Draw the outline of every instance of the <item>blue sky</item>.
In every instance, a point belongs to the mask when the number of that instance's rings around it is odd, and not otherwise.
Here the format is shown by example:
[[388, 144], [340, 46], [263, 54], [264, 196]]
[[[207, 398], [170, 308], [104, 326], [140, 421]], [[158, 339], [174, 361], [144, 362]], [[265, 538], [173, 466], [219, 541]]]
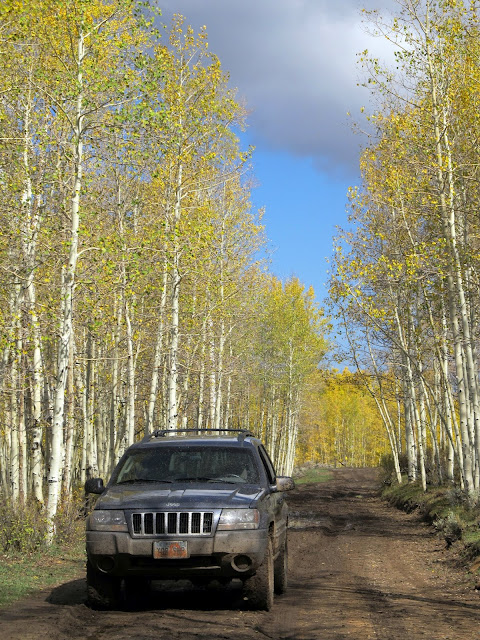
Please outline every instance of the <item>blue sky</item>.
[[311, 158], [300, 158], [285, 152], [268, 150], [259, 147], [254, 156], [254, 169], [259, 185], [252, 193], [252, 200], [256, 209], [265, 206], [266, 210], [264, 220], [269, 240], [269, 248], [272, 252], [272, 271], [283, 280], [295, 275], [307, 286], [313, 286], [320, 303], [326, 295], [327, 263], [326, 259], [332, 254], [332, 238], [335, 233], [335, 225], [344, 224], [346, 216], [345, 212], [346, 192], [349, 185], [348, 177], [333, 177], [319, 171]]
[[322, 303], [327, 294], [326, 284], [328, 265], [326, 260], [332, 253], [332, 240], [336, 225], [346, 225], [347, 186], [358, 184], [358, 162], [361, 139], [352, 133], [350, 120], [362, 120], [361, 109], [369, 99], [368, 93], [358, 85], [363, 76], [357, 64], [357, 54], [367, 48], [381, 58], [392, 54], [385, 42], [369, 36], [362, 21], [361, 7], [385, 9], [396, 5], [393, 0], [159, 0], [164, 20], [168, 25], [173, 13], [181, 13], [197, 31], [203, 24], [207, 27], [209, 47], [220, 59], [223, 69], [230, 73], [231, 86], [238, 88], [238, 99], [244, 101], [249, 111], [248, 128], [241, 141], [254, 146], [253, 167], [258, 184], [252, 195], [254, 207], [267, 210], [264, 219], [272, 253], [272, 272], [282, 279], [295, 275], [307, 286], [313, 285], [318, 302]]

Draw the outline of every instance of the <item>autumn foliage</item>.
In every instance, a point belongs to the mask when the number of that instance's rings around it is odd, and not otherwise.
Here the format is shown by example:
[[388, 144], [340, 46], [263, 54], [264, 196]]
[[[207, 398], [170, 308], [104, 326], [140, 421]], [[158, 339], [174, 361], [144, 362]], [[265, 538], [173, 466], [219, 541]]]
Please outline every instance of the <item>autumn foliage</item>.
[[369, 14], [370, 28], [393, 43], [396, 53], [396, 66], [387, 70], [365, 52], [360, 56], [367, 71], [367, 85], [371, 87], [379, 107], [370, 117], [372, 140], [361, 157], [362, 184], [350, 192], [352, 229], [338, 236], [330, 291], [345, 335], [351, 359], [376, 405], [387, 431], [398, 480], [402, 480], [399, 458], [403, 452], [408, 460], [408, 480], [419, 480], [425, 489], [429, 481], [456, 482], [474, 502], [478, 499], [480, 477], [479, 317], [479, 216], [478, 163], [479, 13], [478, 2], [398, 0], [392, 19], [385, 19], [376, 12]]
[[236, 98], [218, 58], [210, 52], [205, 28], [195, 34], [180, 15], [164, 28], [158, 10], [133, 0], [34, 0], [24, 3], [8, 0], [0, 7], [0, 277], [0, 478], [4, 497], [14, 505], [31, 498], [44, 507], [51, 540], [59, 501], [89, 476], [107, 476], [126, 446], [154, 428], [246, 428], [264, 436], [281, 472], [291, 472], [299, 426], [299, 413], [306, 380], [326, 351], [325, 322], [311, 292], [294, 278], [283, 283], [269, 273], [263, 251], [266, 240], [261, 213], [251, 209], [250, 194], [252, 149], [241, 149], [237, 134], [244, 124], [245, 110]]

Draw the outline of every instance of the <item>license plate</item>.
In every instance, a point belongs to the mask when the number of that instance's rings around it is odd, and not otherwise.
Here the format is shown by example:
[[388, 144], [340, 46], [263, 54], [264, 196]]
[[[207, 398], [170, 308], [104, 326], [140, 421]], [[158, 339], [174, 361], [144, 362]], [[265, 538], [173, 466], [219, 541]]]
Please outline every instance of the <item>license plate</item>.
[[155, 541], [153, 548], [153, 557], [156, 559], [176, 559], [187, 558], [189, 557], [187, 541]]

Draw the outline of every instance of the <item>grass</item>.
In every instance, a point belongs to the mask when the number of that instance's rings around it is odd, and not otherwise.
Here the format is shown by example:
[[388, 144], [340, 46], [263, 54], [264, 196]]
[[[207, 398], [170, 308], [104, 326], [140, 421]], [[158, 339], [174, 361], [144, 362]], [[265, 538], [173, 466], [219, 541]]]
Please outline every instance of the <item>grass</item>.
[[84, 537], [81, 533], [75, 543], [67, 548], [56, 547], [46, 548], [30, 554], [8, 554], [0, 555], [0, 607], [8, 605], [30, 594], [78, 577], [82, 575], [85, 565]]
[[313, 467], [304, 471], [301, 476], [295, 478], [295, 483], [298, 485], [302, 484], [317, 483], [325, 482], [331, 479], [332, 473], [330, 469], [322, 468], [317, 468]]
[[31, 593], [54, 586], [84, 574], [85, 564], [85, 502], [83, 489], [79, 488], [61, 502], [55, 519], [56, 534], [54, 544], [47, 546], [48, 524], [44, 512], [39, 504], [32, 499], [16, 504], [0, 495], [0, 607], [5, 606]]
[[424, 520], [432, 524], [439, 533], [445, 540], [447, 547], [457, 542], [460, 547], [459, 551], [466, 560], [473, 560], [480, 555], [480, 507], [471, 505], [463, 494], [451, 486], [436, 486], [428, 487], [425, 493], [419, 483], [404, 483], [399, 485], [395, 483], [385, 488], [383, 492], [384, 498], [391, 504], [408, 512], [418, 510]]

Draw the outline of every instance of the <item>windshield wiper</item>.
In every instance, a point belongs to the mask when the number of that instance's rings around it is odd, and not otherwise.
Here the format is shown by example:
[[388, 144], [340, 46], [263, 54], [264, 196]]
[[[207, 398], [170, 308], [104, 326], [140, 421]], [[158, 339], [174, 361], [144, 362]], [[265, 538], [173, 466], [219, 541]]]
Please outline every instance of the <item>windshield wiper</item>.
[[227, 480], [223, 478], [206, 477], [202, 477], [184, 477], [176, 478], [174, 482], [201, 482], [218, 483], [239, 484], [237, 481]]
[[121, 481], [116, 483], [117, 484], [138, 483], [170, 483], [174, 482], [172, 480], [162, 479], [150, 479], [140, 478], [136, 478], [134, 479], [130, 479]]
[[116, 483], [116, 485], [128, 484], [143, 483], [169, 483], [194, 482], [204, 482], [213, 483], [232, 484], [236, 485], [240, 484], [238, 481], [228, 480], [224, 478], [200, 477], [180, 477], [173, 480], [163, 479], [153, 479], [139, 478], [124, 480]]
[[195, 477], [185, 477], [175, 478], [174, 482], [207, 482], [212, 480], [213, 479], [209, 477], [205, 477], [197, 476]]

